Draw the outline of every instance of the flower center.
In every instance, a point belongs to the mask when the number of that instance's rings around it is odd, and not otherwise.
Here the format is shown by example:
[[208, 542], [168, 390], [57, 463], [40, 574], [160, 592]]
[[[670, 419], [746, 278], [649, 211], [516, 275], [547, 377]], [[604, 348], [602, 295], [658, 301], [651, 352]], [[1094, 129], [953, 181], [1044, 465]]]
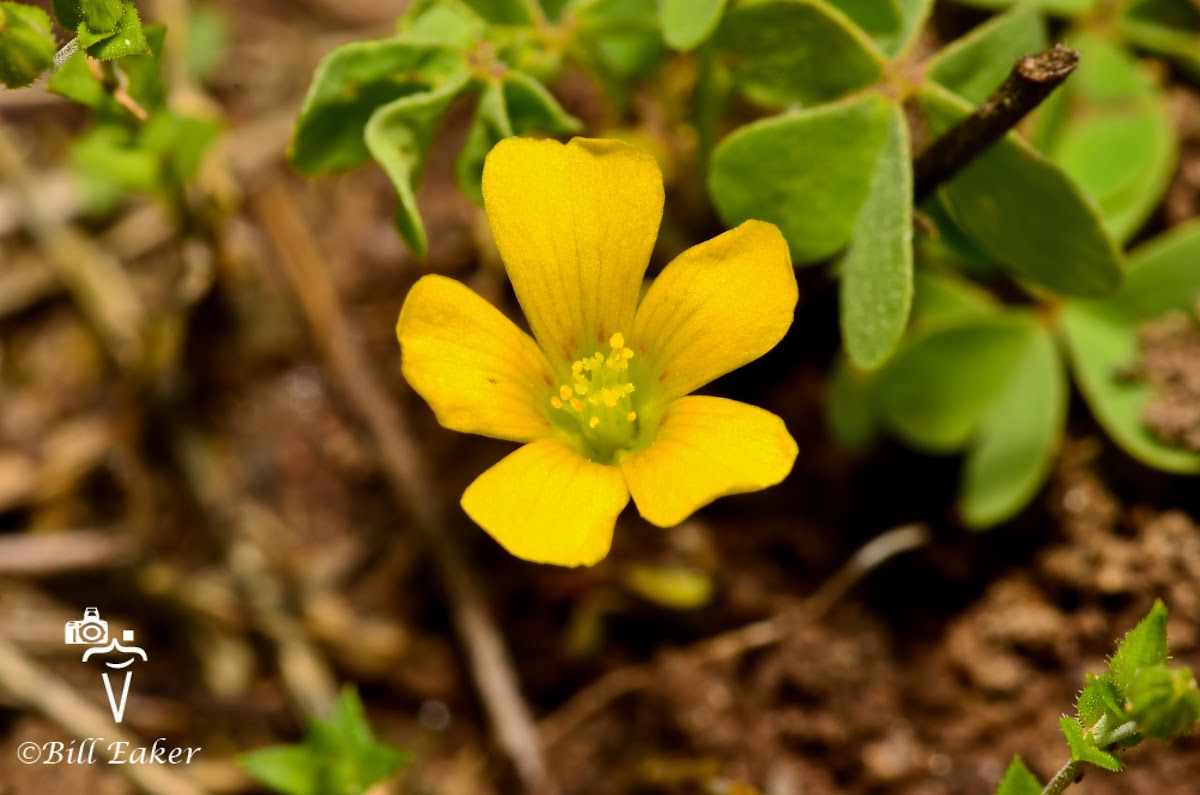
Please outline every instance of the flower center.
[[617, 332], [609, 340], [610, 351], [606, 354], [600, 351], [572, 363], [572, 382], [560, 386], [558, 392], [550, 398], [551, 405], [569, 425], [572, 430], [577, 430], [589, 446], [604, 460], [609, 460], [616, 451], [628, 445], [636, 435], [638, 415], [634, 409], [632, 396], [636, 386], [629, 381], [629, 363], [634, 355], [633, 349], [626, 347], [623, 334]]

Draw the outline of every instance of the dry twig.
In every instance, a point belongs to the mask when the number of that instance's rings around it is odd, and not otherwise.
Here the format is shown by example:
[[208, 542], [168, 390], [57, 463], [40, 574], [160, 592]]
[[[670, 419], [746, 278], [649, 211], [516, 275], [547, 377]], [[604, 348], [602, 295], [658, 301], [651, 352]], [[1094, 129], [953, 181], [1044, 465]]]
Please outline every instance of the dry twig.
[[1056, 45], [1048, 50], [1019, 59], [1008, 77], [973, 113], [928, 146], [916, 159], [914, 165], [914, 193], [918, 203], [938, 186], [951, 178], [961, 169], [992, 146], [1051, 94], [1077, 67], [1080, 54], [1061, 45]]
[[535, 789], [544, 777], [544, 763], [537, 733], [500, 635], [489, 614], [475, 578], [454, 539], [418, 452], [389, 394], [383, 389], [341, 306], [319, 244], [282, 182], [275, 180], [252, 197], [254, 207], [280, 255], [286, 277], [296, 295], [327, 372], [368, 427], [378, 447], [382, 467], [397, 503], [411, 514], [433, 558], [448, 599], [455, 625], [500, 747], [509, 756], [527, 789]]

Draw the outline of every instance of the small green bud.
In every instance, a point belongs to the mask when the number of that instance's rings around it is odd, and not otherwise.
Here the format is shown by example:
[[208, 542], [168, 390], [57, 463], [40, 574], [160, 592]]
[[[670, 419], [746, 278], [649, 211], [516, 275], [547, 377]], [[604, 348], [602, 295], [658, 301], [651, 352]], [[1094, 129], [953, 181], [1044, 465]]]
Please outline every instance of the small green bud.
[[1136, 722], [1141, 733], [1147, 736], [1162, 739], [1170, 739], [1191, 731], [1200, 721], [1200, 693], [1190, 668], [1167, 669], [1164, 665], [1140, 670], [1125, 693], [1125, 710], [1128, 718]]

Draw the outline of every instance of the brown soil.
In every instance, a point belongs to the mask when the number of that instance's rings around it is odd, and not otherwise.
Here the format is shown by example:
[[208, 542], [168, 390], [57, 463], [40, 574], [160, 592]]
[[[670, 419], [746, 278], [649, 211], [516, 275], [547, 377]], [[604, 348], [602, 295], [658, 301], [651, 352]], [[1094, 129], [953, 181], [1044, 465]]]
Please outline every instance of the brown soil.
[[1155, 395], [1144, 411], [1144, 419], [1149, 429], [1165, 443], [1200, 452], [1200, 315], [1190, 316], [1181, 312], [1140, 326], [1138, 334], [1142, 355], [1140, 374], [1154, 387]]

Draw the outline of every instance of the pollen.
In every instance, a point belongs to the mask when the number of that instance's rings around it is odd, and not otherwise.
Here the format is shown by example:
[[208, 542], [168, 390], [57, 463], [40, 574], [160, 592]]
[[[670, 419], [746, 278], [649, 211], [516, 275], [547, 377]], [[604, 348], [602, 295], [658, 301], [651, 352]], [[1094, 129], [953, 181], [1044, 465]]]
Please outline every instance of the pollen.
[[607, 350], [593, 350], [572, 363], [568, 382], [561, 384], [549, 400], [553, 409], [563, 411], [558, 415], [564, 428], [580, 435], [589, 447], [606, 456], [627, 445], [636, 436], [637, 428], [632, 424], [638, 419], [632, 400], [636, 388], [630, 377], [630, 362], [634, 357], [634, 350], [628, 346], [624, 333], [616, 332], [609, 336]]

